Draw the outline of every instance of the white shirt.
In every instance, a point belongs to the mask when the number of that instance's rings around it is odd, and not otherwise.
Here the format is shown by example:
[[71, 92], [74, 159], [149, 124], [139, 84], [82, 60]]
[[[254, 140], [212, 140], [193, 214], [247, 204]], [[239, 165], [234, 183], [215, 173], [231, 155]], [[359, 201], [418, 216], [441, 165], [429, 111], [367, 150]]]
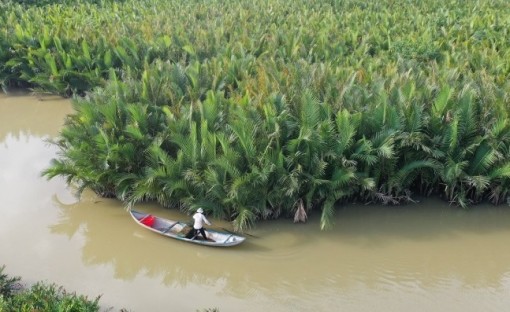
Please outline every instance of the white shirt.
[[206, 225], [211, 225], [211, 224], [202, 213], [198, 213], [198, 212], [193, 215], [194, 223], [194, 229], [198, 229], [196, 230], [203, 228], [204, 223], [208, 224]]

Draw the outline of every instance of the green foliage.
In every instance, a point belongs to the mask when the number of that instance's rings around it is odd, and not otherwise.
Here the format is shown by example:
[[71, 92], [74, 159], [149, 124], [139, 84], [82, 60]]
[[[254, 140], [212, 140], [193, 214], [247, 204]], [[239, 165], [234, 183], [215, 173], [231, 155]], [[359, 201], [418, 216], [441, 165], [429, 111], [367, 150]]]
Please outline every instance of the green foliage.
[[19, 285], [20, 277], [10, 277], [2, 272], [6, 266], [0, 267], [0, 311], [5, 312], [57, 311], [91, 312], [95, 311], [99, 311], [99, 297], [91, 301], [87, 297], [73, 293], [69, 293], [65, 289], [54, 284], [47, 284], [40, 282], [35, 284], [29, 289], [24, 289]]
[[[18, 288], [19, 288], [18, 282], [20, 281], [20, 277], [11, 277], [4, 273], [5, 266], [1, 266], [0, 269], [0, 296], [3, 300], [7, 300], [11, 297], [13, 296], [14, 291]], [[0, 309], [0, 312], [4, 310]], [[1, 303], [0, 306], [1, 307]]]
[[441, 194], [446, 200], [462, 206], [488, 199], [496, 203], [505, 202], [509, 187], [507, 154], [510, 150], [508, 108], [509, 8], [505, 0], [481, 1], [317, 1], [235, 1], [226, 6], [224, 1], [143, 0], [139, 1], [80, 1], [43, 5], [21, 5], [11, 2], [0, 4], [0, 82], [4, 88], [26, 86], [68, 96], [80, 95], [74, 101], [75, 109], [56, 143], [61, 154], [43, 174], [49, 178], [61, 175], [81, 189], [89, 187], [102, 196], [116, 197], [131, 205], [147, 200], [155, 200], [165, 206], [190, 211], [199, 204], [216, 217], [231, 220], [237, 229], [245, 229], [258, 220], [319, 212], [322, 228], [332, 227], [335, 203], [351, 200], [395, 204], [412, 201], [412, 194]]
[[68, 292], [63, 288], [53, 284], [36, 283], [29, 290], [21, 292], [10, 299], [6, 305], [5, 312], [16, 311], [16, 312], [43, 311], [63, 311], [90, 312], [99, 311], [99, 296], [95, 300], [91, 300], [84, 296]]

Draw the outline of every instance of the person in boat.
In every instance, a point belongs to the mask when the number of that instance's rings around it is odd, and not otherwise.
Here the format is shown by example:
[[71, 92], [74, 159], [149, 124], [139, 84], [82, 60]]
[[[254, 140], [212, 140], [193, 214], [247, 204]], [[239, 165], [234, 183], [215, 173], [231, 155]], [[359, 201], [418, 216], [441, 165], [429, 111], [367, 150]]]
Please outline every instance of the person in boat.
[[211, 225], [211, 224], [203, 214], [203, 212], [204, 212], [202, 208], [198, 208], [197, 212], [193, 215], [194, 222], [193, 229], [193, 238], [197, 237], [199, 233], [202, 235], [205, 240], [207, 240], [207, 237], [205, 233], [204, 224]]

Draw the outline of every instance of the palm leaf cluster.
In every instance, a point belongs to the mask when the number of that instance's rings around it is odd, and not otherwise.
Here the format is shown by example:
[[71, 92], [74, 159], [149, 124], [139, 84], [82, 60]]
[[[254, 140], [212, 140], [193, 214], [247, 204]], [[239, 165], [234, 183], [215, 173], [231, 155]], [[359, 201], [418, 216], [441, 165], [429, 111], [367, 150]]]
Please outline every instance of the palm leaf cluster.
[[504, 0], [451, 2], [433, 1], [236, 1], [226, 6], [223, 1], [168, 1], [150, 0], [117, 2], [103, 1], [37, 5], [4, 3], [0, 15], [0, 81], [4, 87], [27, 86], [65, 95], [83, 95], [73, 101], [76, 111], [69, 119], [57, 142], [62, 154], [45, 173], [48, 177], [61, 175], [82, 188], [88, 187], [105, 196], [117, 197], [130, 204], [151, 199], [187, 211], [201, 206], [217, 217], [232, 220], [237, 229], [245, 229], [257, 220], [287, 216], [303, 221], [314, 210], [321, 212], [321, 227], [331, 227], [335, 204], [341, 201], [371, 201], [394, 204], [413, 200], [412, 194], [439, 194], [449, 201], [464, 207], [485, 199], [499, 204], [507, 199], [510, 169], [507, 155], [510, 145], [508, 111], [509, 44], [508, 37], [510, 7]]
[[[293, 102], [276, 93], [261, 103], [247, 95], [226, 92], [231, 86], [218, 87], [215, 82], [228, 76], [232, 68], [213, 63], [183, 65], [164, 62], [147, 65], [139, 80], [136, 73], [126, 73], [121, 81], [113, 71], [107, 85], [84, 98], [75, 100], [76, 113], [70, 116], [57, 144], [61, 147], [61, 156], [45, 173], [50, 177], [58, 175], [66, 176], [69, 182], [93, 189], [104, 196], [118, 197], [130, 204], [152, 199], [168, 207], [178, 207], [186, 211], [202, 206], [219, 218], [231, 219], [239, 229], [246, 228], [258, 219], [292, 215], [316, 209], [321, 211], [323, 228], [330, 227], [335, 203], [339, 201], [372, 201], [394, 204], [412, 200], [411, 194], [443, 194], [447, 200], [463, 206], [485, 199], [501, 202], [507, 195], [509, 161], [505, 154], [510, 144], [510, 129], [507, 119], [483, 108], [472, 91], [455, 92], [451, 89], [419, 91], [415, 84], [421, 81], [418, 76], [396, 83], [388, 90], [381, 90], [380, 83], [368, 86], [364, 92], [379, 92], [368, 111], [351, 112], [346, 109], [337, 110], [319, 101], [312, 91], [306, 90]], [[428, 98], [432, 104], [425, 105], [420, 98]], [[199, 72], [206, 78], [194, 77]]]

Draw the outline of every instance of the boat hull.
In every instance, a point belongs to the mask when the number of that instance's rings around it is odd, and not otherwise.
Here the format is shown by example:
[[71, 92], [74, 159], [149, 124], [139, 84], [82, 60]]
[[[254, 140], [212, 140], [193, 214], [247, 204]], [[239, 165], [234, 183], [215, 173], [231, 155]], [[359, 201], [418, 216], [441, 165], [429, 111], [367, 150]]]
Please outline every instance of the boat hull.
[[246, 238], [231, 232], [224, 232], [207, 229], [205, 230], [208, 240], [203, 239], [200, 235], [190, 238], [186, 237], [191, 228], [186, 222], [170, 220], [149, 214], [132, 210], [130, 210], [130, 214], [137, 224], [149, 230], [161, 235], [183, 241], [200, 245], [220, 247], [228, 247], [241, 244]]

